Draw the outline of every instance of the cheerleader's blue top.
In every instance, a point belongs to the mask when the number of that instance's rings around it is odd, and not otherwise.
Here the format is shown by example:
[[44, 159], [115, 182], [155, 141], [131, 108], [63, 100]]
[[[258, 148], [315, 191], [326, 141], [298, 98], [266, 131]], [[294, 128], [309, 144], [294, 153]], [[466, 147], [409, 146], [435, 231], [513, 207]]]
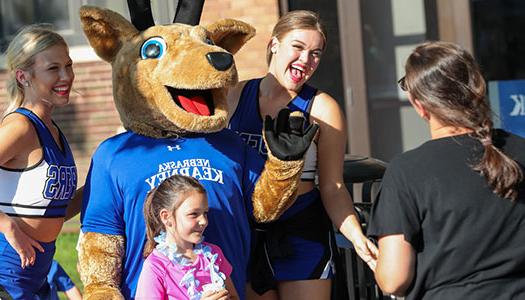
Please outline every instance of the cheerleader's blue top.
[[18, 108], [15, 112], [26, 116], [32, 123], [37, 133], [43, 152], [42, 160], [33, 166], [23, 169], [12, 169], [0, 166], [0, 210], [10, 216], [22, 217], [47, 218], [64, 217], [68, 202], [72, 199], [75, 193], [77, 184], [77, 171], [71, 150], [65, 137], [59, 128], [59, 136], [63, 149], [61, 149], [54, 139], [50, 131], [39, 117], [28, 109]]
[[[25, 108], [18, 108], [15, 112], [26, 116], [32, 123], [37, 133], [43, 152], [42, 160], [33, 166], [23, 169], [11, 169], [0, 166], [0, 210], [10, 216], [30, 218], [59, 218], [64, 217], [68, 203], [75, 194], [77, 182], [77, 172], [72, 153], [65, 137], [59, 129], [59, 136], [63, 149], [61, 149], [54, 139], [50, 131], [36, 114]], [[36, 251], [35, 264], [22, 269], [19, 255], [6, 239], [4, 235], [0, 233], [0, 286], [14, 299], [49, 299], [49, 292], [46, 277], [49, 272], [55, 250], [55, 242], [38, 242], [44, 248], [44, 252]]]
[[[246, 143], [256, 149], [263, 158], [267, 160], [267, 152], [262, 135], [263, 127], [263, 117], [261, 116], [259, 104], [259, 88], [262, 78], [258, 78], [250, 80], [246, 83], [241, 94], [238, 105], [229, 123], [229, 128], [238, 133]], [[310, 112], [317, 89], [305, 84], [304, 84], [298, 95], [291, 100], [287, 107], [292, 111], [301, 111], [306, 119], [305, 126], [309, 125]], [[314, 181], [317, 170], [317, 145], [313, 141], [305, 155], [305, 164], [301, 178], [302, 181]], [[286, 219], [297, 212], [302, 210], [311, 204], [313, 200], [309, 198], [299, 199], [280, 217]]]

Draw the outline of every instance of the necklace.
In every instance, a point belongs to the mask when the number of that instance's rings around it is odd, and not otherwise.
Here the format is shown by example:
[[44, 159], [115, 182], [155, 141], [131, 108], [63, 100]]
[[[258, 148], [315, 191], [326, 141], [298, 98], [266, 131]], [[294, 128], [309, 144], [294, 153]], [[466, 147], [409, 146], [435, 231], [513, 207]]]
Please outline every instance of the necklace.
[[[202, 244], [202, 240], [193, 247], [193, 253], [197, 256], [203, 256], [208, 261], [208, 265], [206, 266], [205, 271], [209, 271], [211, 283], [215, 286], [225, 287], [224, 282], [226, 277], [223, 273], [219, 271], [219, 266], [215, 263], [218, 257], [218, 253], [213, 253], [210, 247]], [[163, 231], [153, 239], [157, 242], [156, 250], [164, 255], [175, 265], [186, 267], [192, 266], [193, 262], [177, 251], [177, 245], [166, 241], [166, 232]], [[199, 280], [195, 278], [195, 273], [198, 268], [189, 268], [183, 276], [178, 285], [184, 286], [187, 290], [187, 294], [190, 300], [200, 300], [202, 293], [197, 290], [200, 285]]]

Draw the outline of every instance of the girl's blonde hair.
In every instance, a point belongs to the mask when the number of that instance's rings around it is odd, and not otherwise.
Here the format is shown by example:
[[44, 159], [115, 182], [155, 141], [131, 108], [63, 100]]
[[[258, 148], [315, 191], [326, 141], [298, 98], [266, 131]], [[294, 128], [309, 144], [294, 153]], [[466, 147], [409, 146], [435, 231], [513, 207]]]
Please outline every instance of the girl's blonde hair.
[[57, 44], [61, 44], [67, 47], [66, 43], [62, 36], [52, 30], [50, 25], [43, 24], [27, 25], [22, 28], [10, 43], [5, 53], [8, 73], [8, 77], [6, 85], [8, 104], [3, 116], [15, 110], [23, 104], [24, 98], [23, 88], [16, 78], [16, 71], [20, 69], [25, 71], [29, 71], [34, 63], [37, 54]]
[[[277, 40], [281, 41], [284, 36], [291, 31], [296, 30], [316, 30], [322, 35], [324, 43], [323, 44], [323, 50], [326, 46], [327, 38], [327, 33], [325, 28], [320, 19], [319, 15], [314, 12], [306, 10], [295, 10], [287, 13], [282, 16], [278, 21], [274, 27], [272, 33], [272, 38], [276, 38]], [[270, 40], [267, 46], [267, 50], [266, 57], [267, 63], [269, 66], [273, 55], [271, 48], [272, 41]]]
[[184, 195], [190, 192], [197, 192], [206, 195], [206, 191], [199, 181], [191, 177], [180, 175], [174, 175], [163, 181], [158, 187], [157, 187], [150, 191], [146, 197], [143, 210], [146, 226], [147, 241], [144, 250], [144, 257], [147, 257], [155, 248], [157, 244], [154, 239], [157, 236], [166, 229], [160, 218], [160, 212], [162, 209], [166, 209], [175, 215], [175, 211], [179, 208], [185, 199]]

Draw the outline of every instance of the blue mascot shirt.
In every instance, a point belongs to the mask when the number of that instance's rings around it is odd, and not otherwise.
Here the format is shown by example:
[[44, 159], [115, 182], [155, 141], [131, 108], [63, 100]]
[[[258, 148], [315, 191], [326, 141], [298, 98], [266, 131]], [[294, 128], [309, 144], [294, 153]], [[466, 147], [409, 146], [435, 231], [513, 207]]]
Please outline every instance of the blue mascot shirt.
[[128, 132], [115, 136], [103, 142], [93, 156], [85, 187], [82, 214], [82, 231], [124, 236], [126, 254], [123, 260], [121, 291], [126, 299], [132, 299], [143, 263], [143, 249], [146, 238], [143, 205], [147, 192], [158, 185], [165, 179], [176, 174], [189, 175], [199, 180], [207, 190], [209, 205], [209, 224], [205, 232], [206, 241], [216, 244], [221, 248], [233, 268], [232, 279], [242, 300], [246, 281], [246, 270], [249, 256], [250, 236], [249, 215], [252, 211], [251, 197], [256, 182], [264, 165], [263, 159], [236, 134], [232, 131], [226, 129], [216, 133], [196, 135], [190, 137], [157, 139]]

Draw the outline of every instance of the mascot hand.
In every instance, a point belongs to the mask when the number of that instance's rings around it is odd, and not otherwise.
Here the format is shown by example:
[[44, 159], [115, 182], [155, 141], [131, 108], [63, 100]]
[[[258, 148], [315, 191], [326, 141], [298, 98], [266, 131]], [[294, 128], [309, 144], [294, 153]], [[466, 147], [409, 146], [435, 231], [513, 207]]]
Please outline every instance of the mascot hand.
[[121, 280], [122, 259], [125, 255], [125, 241], [123, 236], [103, 234], [91, 232], [87, 232], [80, 237], [79, 248], [79, 266], [81, 279], [84, 284], [84, 294], [83, 299], [90, 300], [97, 300], [101, 299], [108, 300], [123, 300], [124, 298], [121, 293], [119, 287]]
[[253, 208], [253, 213], [257, 222], [268, 222], [276, 220], [285, 210], [293, 204], [296, 198], [300, 177], [304, 164], [303, 156], [308, 149], [319, 127], [316, 123], [304, 128], [305, 119], [300, 112], [298, 117], [288, 109], [282, 109], [275, 120], [268, 116], [265, 119], [263, 135], [268, 151], [268, 158], [266, 161], [264, 169], [256, 185], [252, 196]]
[[273, 119], [269, 116], [265, 116], [264, 128], [264, 132], [267, 149], [276, 157], [281, 160], [288, 161], [298, 160], [302, 159], [305, 153], [308, 149], [319, 128], [318, 124], [311, 124], [305, 128], [304, 125], [305, 119], [300, 112], [291, 113], [289, 109], [286, 108], [279, 111], [277, 118]]

